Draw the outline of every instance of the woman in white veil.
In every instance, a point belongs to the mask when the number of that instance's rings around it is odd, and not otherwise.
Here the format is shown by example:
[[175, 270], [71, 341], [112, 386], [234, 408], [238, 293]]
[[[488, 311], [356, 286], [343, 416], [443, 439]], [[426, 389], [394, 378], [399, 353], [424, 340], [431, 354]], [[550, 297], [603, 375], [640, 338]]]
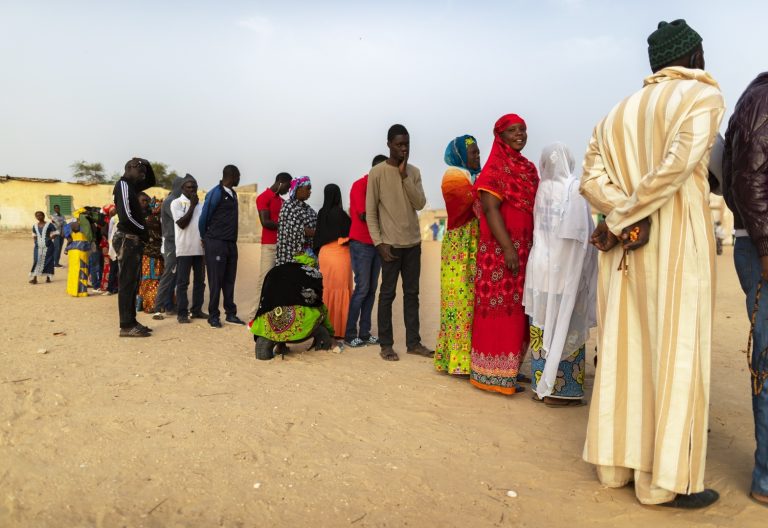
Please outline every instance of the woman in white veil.
[[594, 228], [589, 206], [579, 193], [579, 178], [574, 175], [574, 159], [566, 145], [556, 142], [543, 150], [540, 163], [540, 181], [534, 207], [534, 238], [525, 278], [524, 303], [531, 322], [532, 373], [534, 396], [550, 406], [573, 406], [582, 405], [585, 362], [585, 344], [591, 327], [595, 326], [595, 304], [597, 269], [596, 249], [589, 244], [589, 237]]

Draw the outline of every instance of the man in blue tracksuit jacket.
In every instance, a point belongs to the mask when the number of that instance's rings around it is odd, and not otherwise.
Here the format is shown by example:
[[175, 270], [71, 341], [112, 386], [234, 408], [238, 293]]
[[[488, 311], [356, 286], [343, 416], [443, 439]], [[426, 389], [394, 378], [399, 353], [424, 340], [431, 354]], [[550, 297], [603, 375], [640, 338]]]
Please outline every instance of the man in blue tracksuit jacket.
[[204, 202], [199, 221], [199, 230], [203, 240], [209, 288], [208, 324], [213, 328], [221, 328], [219, 304], [220, 296], [223, 292], [223, 304], [226, 316], [225, 321], [230, 324], [245, 325], [243, 321], [237, 317], [237, 307], [234, 302], [234, 290], [237, 270], [238, 202], [237, 195], [233, 188], [239, 184], [240, 176], [238, 168], [233, 165], [227, 165], [223, 170], [223, 177], [219, 184], [208, 193]]

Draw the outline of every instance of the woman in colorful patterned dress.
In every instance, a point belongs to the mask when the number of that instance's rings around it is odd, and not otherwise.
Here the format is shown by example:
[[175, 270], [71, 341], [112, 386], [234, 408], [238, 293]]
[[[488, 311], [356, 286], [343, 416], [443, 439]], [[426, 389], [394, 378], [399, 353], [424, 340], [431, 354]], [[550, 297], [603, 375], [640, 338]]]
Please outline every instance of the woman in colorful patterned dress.
[[552, 406], [582, 406], [585, 360], [585, 345], [590, 329], [596, 322], [597, 250], [589, 243], [594, 226], [589, 205], [579, 193], [580, 180], [573, 172], [575, 165], [573, 156], [564, 144], [556, 143], [544, 149], [539, 166], [541, 178], [534, 205], [534, 238], [526, 275], [524, 301], [526, 312], [531, 318], [531, 358], [534, 398]]
[[51, 278], [54, 274], [55, 244], [54, 239], [58, 236], [59, 232], [53, 223], [45, 221], [45, 215], [43, 211], [38, 211], [34, 214], [37, 221], [32, 228], [34, 243], [34, 248], [33, 263], [30, 274], [30, 284], [37, 284], [38, 277], [45, 277], [47, 283], [51, 283]]
[[[149, 213], [146, 219], [146, 225], [149, 236], [149, 241], [145, 246], [142, 258], [141, 271], [141, 280], [138, 291], [137, 300], [137, 311], [143, 311], [147, 313], [155, 312], [155, 303], [159, 281], [164, 269], [164, 261], [162, 251], [161, 209], [162, 201], [153, 201], [148, 205]], [[138, 197], [143, 208], [149, 197], [143, 193]]]
[[102, 254], [103, 262], [102, 276], [99, 290], [104, 294], [109, 294], [109, 283], [112, 266], [112, 259], [109, 250], [110, 246], [109, 229], [109, 225], [111, 218], [115, 215], [116, 209], [112, 203], [103, 208], [106, 222], [104, 226], [102, 226], [102, 236], [99, 245], [100, 250]]
[[448, 223], [441, 247], [441, 284], [440, 328], [434, 359], [436, 369], [450, 374], [469, 375], [473, 317], [475, 297], [474, 292], [475, 271], [479, 229], [473, 206], [476, 196], [472, 186], [480, 170], [480, 152], [475, 138], [469, 134], [456, 138], [448, 144], [443, 158], [449, 167], [444, 175], [441, 187], [448, 215]]
[[250, 331], [254, 337], [256, 358], [262, 360], [272, 359], [276, 353], [285, 354], [288, 350], [286, 343], [295, 343], [314, 338], [312, 348], [320, 350], [329, 350], [334, 342], [329, 335], [333, 332], [327, 308], [323, 303], [323, 278], [317, 267], [316, 259], [308, 254], [296, 255], [293, 261], [275, 266], [266, 274], [263, 284], [259, 308], [253, 321], [249, 323]]
[[480, 389], [508, 394], [514, 394], [523, 390], [516, 382], [520, 364], [528, 345], [529, 337], [528, 323], [522, 302], [526, 265], [533, 239], [533, 207], [539, 179], [535, 165], [520, 153], [527, 141], [527, 128], [524, 120], [515, 114], [509, 114], [499, 118], [494, 127], [494, 141], [490, 155], [474, 186], [478, 194], [480, 228], [475, 285], [475, 310], [472, 334], [471, 369], [470, 382]]

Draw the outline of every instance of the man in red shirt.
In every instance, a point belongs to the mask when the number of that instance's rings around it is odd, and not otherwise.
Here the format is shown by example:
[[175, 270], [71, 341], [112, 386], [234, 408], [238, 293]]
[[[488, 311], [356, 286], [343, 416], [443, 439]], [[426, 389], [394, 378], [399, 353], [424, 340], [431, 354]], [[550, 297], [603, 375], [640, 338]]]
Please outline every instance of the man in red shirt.
[[279, 214], [284, 201], [280, 196], [285, 195], [289, 190], [292, 179], [291, 175], [285, 172], [281, 172], [276, 177], [274, 183], [257, 197], [256, 201], [259, 217], [262, 227], [260, 268], [258, 282], [256, 308], [257, 310], [260, 297], [261, 288], [265, 275], [275, 266]]
[[[378, 344], [378, 338], [371, 334], [371, 317], [381, 266], [380, 258], [369, 232], [366, 221], [366, 196], [368, 181], [368, 174], [353, 183], [350, 193], [350, 214], [352, 221], [349, 237], [350, 241], [350, 252], [355, 284], [353, 293], [350, 301], [347, 325], [344, 336], [344, 341], [348, 346], [355, 347]], [[372, 167], [387, 160], [386, 156], [378, 155], [373, 159]]]

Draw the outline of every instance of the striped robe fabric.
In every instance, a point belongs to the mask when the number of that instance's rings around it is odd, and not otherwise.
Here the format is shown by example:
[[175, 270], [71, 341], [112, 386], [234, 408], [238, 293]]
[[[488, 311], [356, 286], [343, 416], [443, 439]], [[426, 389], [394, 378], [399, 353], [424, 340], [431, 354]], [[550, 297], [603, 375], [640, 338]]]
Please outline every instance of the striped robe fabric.
[[651, 474], [651, 486], [683, 494], [702, 492], [707, 444], [711, 340], [714, 297], [714, 236], [708, 201], [707, 163], [724, 111], [724, 102], [716, 82], [704, 71], [671, 66], [647, 78], [642, 89], [618, 104], [596, 127], [586, 154], [580, 191], [596, 210], [606, 215], [606, 223], [613, 234], [647, 217], [651, 222], [650, 243], [628, 255], [628, 273], [618, 270], [623, 251], [620, 245], [600, 255], [598, 295], [598, 363], [583, 458], [594, 465], [628, 468]]

